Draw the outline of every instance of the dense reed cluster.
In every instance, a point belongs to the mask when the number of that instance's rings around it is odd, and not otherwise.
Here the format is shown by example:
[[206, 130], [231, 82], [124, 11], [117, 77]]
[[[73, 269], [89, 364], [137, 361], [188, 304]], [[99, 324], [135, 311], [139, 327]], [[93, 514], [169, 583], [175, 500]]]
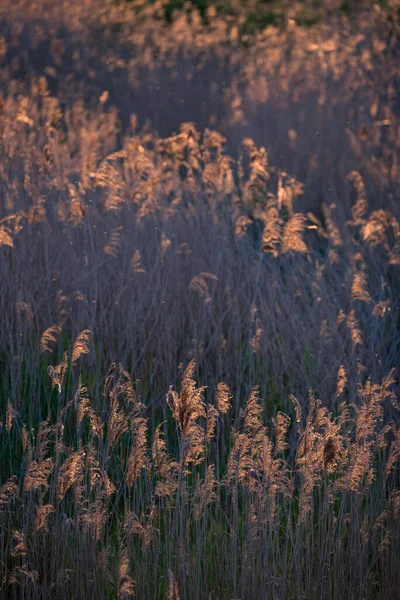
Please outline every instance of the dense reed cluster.
[[[228, 430], [232, 399], [226, 384], [220, 383], [214, 396], [194, 381], [195, 362], [191, 361], [184, 371], [179, 393], [171, 387], [165, 399], [170, 411], [150, 436], [144, 406], [127, 371], [113, 363], [104, 383], [102, 407], [94, 409], [80, 374], [71, 400], [60, 402], [67, 379], [72, 380], [83, 354], [88, 352], [89, 330], [77, 336], [70, 355], [48, 373], [56, 387], [49, 401], [59, 405], [54, 419], [50, 415], [35, 429], [22, 424], [9, 401], [4, 426], [3, 472], [13, 473], [0, 488], [1, 545], [3, 559], [1, 566], [3, 596], [32, 598], [135, 597], [201, 598], [256, 597], [290, 598], [301, 597], [341, 598], [346, 597], [395, 597], [399, 573], [396, 548], [399, 544], [398, 514], [400, 502], [396, 464], [400, 456], [399, 428], [392, 419], [385, 423], [384, 410], [400, 410], [392, 388], [395, 382], [392, 371], [381, 383], [359, 382], [352, 403], [343, 400], [347, 377], [343, 367], [339, 373], [336, 395], [340, 401], [336, 415], [311, 393], [304, 409], [293, 395], [291, 416], [278, 410], [267, 428], [262, 418], [262, 406], [257, 387], [252, 390], [241, 414], [239, 429]], [[166, 440], [167, 431], [177, 447], [173, 453]]]
[[400, 282], [399, 139], [398, 73], [399, 31], [395, 2], [384, 11], [377, 5], [350, 21], [330, 3], [329, 18], [306, 30], [289, 11], [281, 27], [269, 27], [249, 37], [240, 11], [221, 15], [212, 6], [201, 14], [189, 4], [165, 17], [166, 2], [19, 2], [0, 6], [0, 360], [0, 597], [6, 599], [123, 598], [216, 599], [305, 598], [385, 600], [398, 595], [400, 534], [399, 431]]

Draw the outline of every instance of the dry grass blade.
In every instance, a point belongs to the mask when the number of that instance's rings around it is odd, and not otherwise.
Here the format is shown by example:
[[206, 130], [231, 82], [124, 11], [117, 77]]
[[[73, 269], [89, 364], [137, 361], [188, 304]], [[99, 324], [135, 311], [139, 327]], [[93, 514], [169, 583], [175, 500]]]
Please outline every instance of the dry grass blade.
[[285, 451], [289, 446], [286, 440], [287, 433], [290, 425], [291, 421], [290, 417], [283, 413], [278, 411], [275, 422], [275, 453], [280, 453]]
[[26, 556], [27, 552], [26, 539], [26, 535], [16, 530], [13, 531], [12, 540], [13, 544], [11, 554], [14, 558]]
[[385, 478], [389, 477], [396, 464], [400, 459], [400, 427], [395, 427], [393, 424], [393, 430], [394, 438], [391, 444], [390, 449], [385, 468]]
[[302, 431], [302, 410], [300, 404], [298, 400], [293, 394], [289, 394], [289, 398], [292, 402], [294, 406], [296, 417], [297, 429], [299, 432]]
[[341, 365], [338, 371], [337, 377], [336, 390], [336, 396], [341, 396], [343, 393], [346, 387], [347, 383], [347, 373], [345, 367]]
[[78, 386], [75, 396], [74, 401], [75, 407], [77, 411], [77, 425], [79, 429], [85, 416], [91, 412], [90, 401], [88, 395], [88, 390], [83, 384], [82, 380], [82, 376], [80, 374]]
[[340, 248], [343, 244], [342, 237], [340, 232], [338, 228], [335, 224], [332, 218], [331, 212], [333, 207], [331, 204], [330, 208], [326, 203], [323, 203], [321, 209], [322, 207], [322, 213], [324, 218], [327, 231], [327, 235], [332, 244], [334, 248]]
[[73, 227], [80, 225], [83, 221], [85, 213], [85, 209], [84, 204], [75, 186], [70, 183], [68, 186], [70, 198], [69, 199], [69, 219]]
[[140, 402], [135, 402], [130, 419], [130, 427], [133, 438], [130, 454], [128, 459], [126, 480], [129, 488], [131, 488], [133, 484], [137, 479], [143, 469], [149, 470], [149, 465], [147, 435], [147, 419], [139, 415], [144, 407]]
[[83, 478], [84, 459], [85, 453], [82, 449], [75, 452], [68, 458], [65, 461], [61, 467], [58, 474], [57, 481], [56, 492], [58, 500], [62, 500], [71, 486], [75, 485]]
[[173, 573], [172, 570], [169, 570], [169, 579], [168, 596], [168, 600], [180, 600], [180, 597], [178, 585], [176, 581]]
[[183, 452], [182, 459], [185, 464], [192, 463], [199, 464], [204, 459], [205, 443], [205, 432], [203, 428], [196, 420], [201, 417], [206, 417], [206, 411], [203, 396], [204, 387], [196, 388], [196, 383], [193, 377], [195, 366], [195, 362], [193, 359], [186, 368], [182, 383], [181, 391], [179, 395], [170, 388], [167, 397], [167, 402], [182, 434], [183, 442]]
[[47, 490], [48, 484], [48, 480], [53, 470], [53, 462], [52, 458], [48, 458], [39, 463], [32, 461], [29, 465], [28, 470], [25, 476], [24, 483], [24, 491], [30, 491], [40, 489], [43, 485]]
[[18, 488], [18, 478], [14, 475], [0, 487], [0, 510], [6, 509], [11, 502], [12, 502], [13, 498], [17, 496]]
[[10, 401], [10, 399], [8, 399], [6, 413], [6, 430], [8, 434], [10, 434], [12, 427], [12, 423], [15, 416], [15, 413]]
[[213, 503], [216, 496], [214, 491], [215, 481], [215, 469], [214, 465], [209, 465], [206, 472], [205, 480], [198, 483], [195, 490], [194, 501], [194, 516], [195, 520], [199, 520], [202, 515], [204, 510], [207, 505]]
[[0, 225], [0, 246], [3, 245], [11, 247], [11, 248], [14, 247], [14, 244], [12, 236], [11, 237], [10, 232], [4, 225]]
[[260, 433], [264, 433], [265, 429], [262, 420], [262, 410], [259, 397], [258, 390], [258, 386], [254, 386], [252, 390], [246, 404], [245, 412], [244, 425], [244, 432], [253, 438], [256, 438]]
[[358, 300], [367, 303], [373, 303], [373, 301], [368, 290], [368, 286], [366, 274], [362, 271], [358, 271], [354, 276], [351, 291], [351, 297], [353, 301]]
[[78, 335], [74, 342], [72, 349], [72, 355], [71, 357], [72, 365], [75, 365], [78, 359], [83, 355], [89, 353], [89, 345], [91, 333], [90, 329], [85, 329]]
[[51, 366], [48, 367], [48, 374], [51, 378], [52, 382], [52, 388], [57, 388], [59, 393], [61, 393], [65, 374], [68, 368], [68, 355], [65, 351], [62, 361], [55, 367]]
[[284, 254], [290, 252], [297, 252], [303, 254], [308, 254], [308, 250], [307, 246], [303, 240], [302, 235], [305, 230], [306, 224], [306, 219], [304, 215], [300, 213], [294, 213], [284, 227], [282, 242], [282, 253]]
[[123, 226], [118, 226], [120, 227], [115, 228], [112, 233], [107, 243], [104, 248], [104, 253], [109, 256], [117, 258], [121, 242], [121, 235], [123, 230]]
[[43, 333], [40, 339], [40, 350], [42, 353], [47, 352], [53, 352], [53, 344], [56, 344], [57, 339], [61, 332], [61, 328], [59, 325], [55, 325], [46, 329]]
[[364, 218], [366, 214], [368, 207], [366, 196], [366, 191], [364, 182], [362, 177], [359, 172], [353, 171], [348, 175], [348, 179], [352, 184], [356, 194], [356, 202], [352, 209], [352, 213], [353, 223], [357, 225], [364, 222]]
[[198, 293], [203, 300], [205, 304], [211, 303], [211, 298], [207, 281], [207, 279], [214, 280], [218, 280], [218, 277], [212, 273], [203, 272], [193, 277], [188, 287], [189, 290], [193, 291]]
[[268, 209], [264, 218], [264, 226], [261, 243], [261, 251], [264, 253], [271, 253], [274, 257], [278, 257], [281, 247], [282, 242], [283, 222], [279, 215], [278, 208], [272, 207]]
[[363, 340], [361, 330], [357, 319], [355, 310], [353, 308], [347, 316], [346, 323], [348, 328], [350, 332], [351, 339], [354, 349], [358, 346], [363, 344]]
[[142, 259], [140, 250], [135, 250], [135, 251], [132, 256], [131, 261], [131, 268], [132, 272], [137, 273], [144, 273], [146, 272], [142, 264]]
[[113, 389], [110, 394], [111, 402], [107, 433], [107, 439], [108, 451], [111, 452], [112, 448], [117, 444], [120, 439], [126, 432], [129, 426], [128, 419], [124, 412], [121, 409], [119, 401], [119, 396], [120, 388], [118, 383]]
[[231, 402], [232, 396], [230, 393], [228, 385], [222, 382], [220, 382], [217, 387], [217, 408], [220, 413], [223, 414], [227, 413], [231, 407]]
[[55, 511], [54, 506], [50, 504], [47, 504], [36, 507], [35, 522], [34, 529], [35, 527], [35, 533], [46, 532], [50, 529], [49, 528], [47, 521], [48, 516]]
[[130, 574], [129, 560], [126, 551], [123, 551], [121, 556], [119, 565], [118, 596], [119, 600], [131, 600], [134, 596], [134, 581]]
[[153, 524], [157, 516], [157, 511], [153, 505], [148, 516], [142, 515], [140, 521], [134, 512], [128, 512], [125, 518], [124, 529], [127, 534], [137, 534], [142, 538], [143, 550], [147, 550], [151, 544], [154, 529]]
[[155, 496], [163, 496], [172, 497], [178, 486], [177, 475], [179, 471], [179, 465], [168, 455], [166, 443], [161, 430], [162, 424], [159, 424], [156, 429], [154, 435], [152, 447], [152, 457], [154, 470], [157, 480], [155, 491]]

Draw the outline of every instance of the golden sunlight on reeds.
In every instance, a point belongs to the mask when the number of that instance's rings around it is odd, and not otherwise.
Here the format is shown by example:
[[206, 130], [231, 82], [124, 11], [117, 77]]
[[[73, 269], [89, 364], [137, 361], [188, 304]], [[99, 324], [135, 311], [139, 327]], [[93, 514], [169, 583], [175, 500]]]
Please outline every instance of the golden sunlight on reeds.
[[87, 599], [251, 600], [268, 599], [385, 600], [398, 597], [400, 532], [400, 413], [398, 372], [400, 353], [399, 3], [284, 2], [116, 1], [4, 1], [0, 12], [0, 599]]

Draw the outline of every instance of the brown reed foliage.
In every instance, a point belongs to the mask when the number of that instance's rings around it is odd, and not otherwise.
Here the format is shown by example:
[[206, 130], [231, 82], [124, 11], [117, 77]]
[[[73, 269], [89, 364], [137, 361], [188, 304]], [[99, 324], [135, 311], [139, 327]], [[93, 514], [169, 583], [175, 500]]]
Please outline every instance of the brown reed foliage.
[[128, 600], [134, 597], [134, 582], [132, 578], [129, 573], [129, 561], [125, 551], [123, 552], [120, 560], [119, 569], [118, 593], [118, 597], [122, 600]]
[[0, 599], [207, 598], [301, 598], [386, 600], [398, 594], [400, 532], [398, 359], [399, 353], [400, 241], [397, 86], [399, 25], [395, 2], [361, 6], [351, 21], [335, 2], [327, 1], [315, 27], [301, 28], [298, 4], [288, 7], [280, 26], [268, 26], [249, 36], [259, 3], [232, 3], [232, 15], [210, 5], [202, 14], [186, 3], [166, 20], [172, 2], [6, 1], [0, 5], [0, 558]]
[[[90, 428], [85, 432], [82, 426], [90, 408], [81, 374], [74, 399], [64, 407], [76, 411], [78, 430], [74, 436], [77, 449], [70, 448], [66, 459], [60, 464], [60, 454], [67, 451], [65, 445], [56, 442], [55, 459], [46, 456], [53, 446], [52, 437], [57, 431], [48, 420], [41, 423], [37, 435], [23, 433], [27, 469], [21, 489], [15, 474], [0, 489], [0, 518], [12, 519], [4, 532], [12, 532], [11, 558], [26, 560], [22, 565], [14, 564], [11, 571], [3, 572], [3, 587], [10, 591], [21, 578], [32, 583], [31, 597], [36, 598], [34, 582], [41, 580], [46, 558], [42, 553], [37, 554], [35, 536], [46, 536], [47, 541], [68, 527], [69, 535], [80, 544], [114, 544], [106, 532], [123, 509], [123, 524], [119, 534], [127, 549], [122, 552], [118, 568], [118, 593], [121, 598], [133, 597], [136, 589], [149, 590], [141, 571], [146, 556], [161, 552], [159, 536], [165, 536], [166, 558], [171, 562], [173, 546], [186, 554], [191, 548], [190, 536], [181, 538], [176, 526], [184, 509], [179, 503], [184, 499], [188, 517], [187, 527], [195, 527], [194, 547], [206, 551], [204, 531], [223, 523], [239, 547], [243, 543], [252, 556], [245, 559], [254, 561], [255, 552], [264, 552], [261, 540], [284, 527], [289, 540], [294, 528], [295, 536], [308, 536], [309, 527], [316, 528], [315, 520], [335, 518], [336, 530], [326, 529], [317, 547], [327, 535], [331, 543], [344, 534], [348, 525], [346, 492], [355, 494], [348, 507], [353, 515], [353, 533], [360, 531], [370, 545], [374, 561], [385, 561], [388, 552], [393, 552], [398, 534], [398, 509], [395, 471], [400, 456], [399, 429], [393, 420], [385, 425], [383, 406], [399, 408], [392, 388], [396, 381], [393, 370], [380, 383], [358, 382], [356, 402], [341, 407], [337, 418], [310, 391], [307, 411], [293, 396], [297, 427], [290, 431], [291, 417], [279, 411], [272, 420], [273, 436], [269, 436], [263, 420], [261, 400], [256, 386], [251, 392], [243, 410], [243, 431], [232, 431], [231, 446], [226, 465], [226, 475], [216, 480], [216, 465], [206, 452], [214, 438], [217, 445], [222, 442], [216, 422], [224, 412], [203, 403], [204, 386], [198, 389], [194, 380], [195, 362], [191, 361], [183, 373], [180, 393], [169, 391], [167, 401], [177, 426], [178, 460], [169, 454], [160, 424], [154, 432], [151, 456], [148, 448], [146, 419], [140, 415], [145, 408], [138, 399], [128, 372], [121, 367], [115, 382], [116, 366], [111, 368], [105, 382], [104, 395], [112, 401], [106, 427], [113, 427], [115, 433], [95, 436]], [[288, 557], [282, 562], [279, 536], [268, 549], [274, 556], [273, 569], [299, 568], [295, 538]], [[235, 517], [230, 524], [229, 514], [237, 515], [239, 510], [249, 518], [241, 543]], [[225, 410], [229, 407], [230, 395], [226, 384], [218, 385], [219, 407]], [[194, 594], [199, 592], [179, 560], [174, 566]], [[23, 523], [14, 508], [16, 504], [34, 511], [31, 522]], [[220, 540], [216, 546], [224, 561], [232, 560], [232, 547]], [[108, 576], [99, 553], [99, 585], [107, 585]], [[178, 586], [170, 577], [167, 597], [178, 597]], [[121, 405], [113, 406], [113, 399], [124, 396], [129, 417]], [[130, 420], [131, 444], [123, 442], [122, 432], [126, 431]], [[293, 435], [297, 436], [296, 453], [292, 457]], [[351, 552], [361, 551], [356, 544], [354, 535]], [[135, 565], [136, 585], [131, 574], [131, 564]], [[151, 508], [147, 514], [137, 515], [146, 506]], [[123, 483], [129, 492], [120, 497]], [[235, 577], [230, 583], [233, 592], [236, 588]], [[334, 589], [344, 590], [339, 580]], [[112, 454], [119, 459], [116, 464], [111, 461]], [[311, 568], [305, 557], [304, 568]], [[208, 571], [211, 565], [204, 555]], [[129, 557], [138, 553], [133, 563]], [[340, 560], [336, 568], [344, 569]], [[141, 540], [140, 551], [135, 539]], [[308, 589], [305, 580], [301, 589]]]

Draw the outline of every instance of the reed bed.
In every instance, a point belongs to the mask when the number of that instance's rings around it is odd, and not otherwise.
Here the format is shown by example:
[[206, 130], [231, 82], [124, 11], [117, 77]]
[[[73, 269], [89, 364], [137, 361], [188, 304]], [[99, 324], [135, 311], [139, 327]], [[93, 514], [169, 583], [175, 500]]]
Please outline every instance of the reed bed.
[[187, 5], [165, 22], [165, 3], [42, 2], [33, 4], [20, 1], [0, 8], [0, 230], [0, 597], [5, 599], [122, 598], [214, 599], [307, 598], [384, 600], [398, 597], [400, 530], [399, 456], [400, 244], [397, 71], [398, 33], [396, 6], [365, 8], [353, 21], [334, 11], [309, 30], [299, 26], [296, 14], [288, 12], [282, 25], [249, 35], [240, 12], [228, 16], [209, 9], [202, 14]]

